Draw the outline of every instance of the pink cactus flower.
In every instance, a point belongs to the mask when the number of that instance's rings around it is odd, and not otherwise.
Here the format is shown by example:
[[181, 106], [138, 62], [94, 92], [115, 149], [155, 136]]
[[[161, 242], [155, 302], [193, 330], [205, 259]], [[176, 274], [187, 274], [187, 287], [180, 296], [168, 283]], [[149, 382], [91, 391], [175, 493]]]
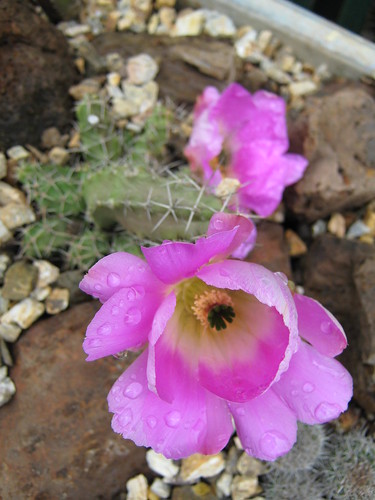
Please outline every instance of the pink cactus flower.
[[334, 358], [346, 347], [347, 341], [343, 329], [333, 316], [315, 300], [292, 292], [284, 275], [273, 273], [260, 265], [228, 258], [253, 233], [253, 224], [246, 218], [232, 214], [219, 213], [212, 216], [207, 235], [194, 243], [166, 242], [153, 248], [143, 248], [144, 259], [121, 252], [106, 256], [90, 269], [80, 284], [82, 290], [99, 299], [103, 305], [88, 326], [83, 346], [89, 361], [130, 349], [142, 349], [141, 354], [114, 384], [108, 396], [109, 410], [114, 413], [112, 424], [114, 431], [142, 446], [150, 447], [169, 458], [178, 459], [195, 453], [216, 454], [226, 445], [233, 432], [233, 422], [246, 453], [261, 459], [273, 460], [289, 451], [296, 440], [297, 420], [310, 424], [321, 424], [337, 417], [345, 410], [352, 395], [352, 379], [344, 367]]
[[294, 183], [301, 178], [307, 166], [307, 160], [299, 155], [286, 153], [289, 147], [286, 119], [285, 103], [283, 99], [267, 91], [259, 91], [252, 95], [239, 84], [232, 83], [221, 95], [215, 87], [207, 87], [197, 101], [194, 111], [194, 122], [193, 129], [189, 142], [184, 151], [192, 170], [200, 174], [214, 192], [220, 195], [229, 180], [238, 182], [234, 206], [243, 211], [253, 211], [262, 216], [269, 216], [280, 203], [285, 187]]

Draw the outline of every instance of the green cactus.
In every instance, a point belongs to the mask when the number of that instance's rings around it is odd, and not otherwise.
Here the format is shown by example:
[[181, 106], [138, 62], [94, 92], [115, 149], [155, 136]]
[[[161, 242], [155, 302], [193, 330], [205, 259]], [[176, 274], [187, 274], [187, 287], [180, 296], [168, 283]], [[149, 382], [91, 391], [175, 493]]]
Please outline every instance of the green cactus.
[[28, 194], [31, 201], [37, 204], [42, 214], [56, 214], [67, 217], [76, 216], [84, 211], [84, 201], [81, 192], [82, 178], [82, 174], [73, 168], [65, 166], [32, 164], [28, 163], [24, 163], [17, 168], [17, 177]]
[[62, 219], [55, 216], [51, 215], [23, 228], [22, 233], [23, 235], [21, 253], [31, 258], [49, 258], [60, 252], [67, 244], [71, 236], [69, 231], [70, 223], [66, 219]]
[[125, 229], [142, 240], [149, 237], [158, 242], [164, 239], [192, 238], [206, 232], [208, 222], [213, 213], [220, 211], [222, 207], [222, 201], [213, 195], [206, 193], [204, 189], [195, 184], [183, 168], [175, 173], [168, 171], [163, 175], [156, 174], [141, 168], [131, 173], [124, 167], [111, 172], [107, 171], [102, 171], [92, 175], [87, 178], [83, 188], [83, 193], [87, 206], [89, 214], [99, 227], [109, 228], [117, 222]]
[[77, 267], [80, 269], [87, 269], [103, 256], [110, 253], [110, 247], [109, 238], [107, 234], [95, 229], [86, 226], [80, 234], [72, 238], [68, 248], [65, 253], [66, 259], [69, 263], [71, 267]]

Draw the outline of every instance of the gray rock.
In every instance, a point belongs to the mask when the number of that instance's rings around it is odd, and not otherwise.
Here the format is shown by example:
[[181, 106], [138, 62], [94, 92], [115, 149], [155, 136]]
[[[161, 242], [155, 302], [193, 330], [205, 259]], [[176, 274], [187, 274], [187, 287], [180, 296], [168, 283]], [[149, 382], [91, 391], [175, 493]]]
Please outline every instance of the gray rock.
[[166, 484], [162, 479], [156, 478], [151, 485], [150, 490], [156, 495], [160, 498], [167, 499], [170, 497], [171, 489], [170, 485]]
[[51, 292], [48, 296], [45, 303], [47, 313], [52, 315], [57, 314], [64, 310], [68, 308], [69, 302], [69, 290], [61, 288], [53, 288]]
[[128, 79], [127, 80], [130, 84], [139, 85], [143, 85], [154, 79], [156, 77], [158, 70], [158, 66], [156, 62], [152, 57], [147, 54], [139, 54], [139, 55], [129, 58], [126, 68], [127, 68]]
[[60, 274], [59, 268], [46, 260], [34, 260], [33, 265], [38, 269], [38, 277], [36, 285], [37, 287], [42, 288], [55, 282], [58, 278]]
[[15, 324], [19, 326], [23, 329], [25, 329], [29, 327], [44, 313], [45, 309], [45, 305], [32, 298], [26, 298], [21, 301], [15, 305], [6, 313], [2, 317], [2, 322], [4, 323]]
[[26, 159], [30, 156], [30, 154], [23, 146], [17, 145], [13, 146], [7, 150], [7, 153], [8, 157], [12, 159], [17, 161], [21, 160]]
[[4, 182], [0, 181], [0, 205], [6, 205], [13, 202], [13, 203], [26, 204], [26, 197], [24, 193], [20, 190], [11, 186]]
[[348, 239], [353, 239], [358, 238], [363, 235], [366, 234], [370, 234], [371, 232], [370, 228], [362, 221], [358, 220], [352, 224], [349, 228], [346, 235]]
[[169, 479], [177, 475], [179, 468], [174, 462], [173, 460], [165, 458], [162, 454], [157, 453], [151, 449], [146, 452], [146, 458], [149, 468], [153, 471], [165, 478]]
[[2, 337], [5, 341], [13, 343], [14, 342], [18, 339], [22, 331], [22, 330], [19, 326], [12, 324], [0, 323], [0, 337]]
[[140, 474], [128, 480], [126, 484], [127, 492], [127, 500], [147, 500], [148, 496], [148, 483], [146, 477], [142, 474]]

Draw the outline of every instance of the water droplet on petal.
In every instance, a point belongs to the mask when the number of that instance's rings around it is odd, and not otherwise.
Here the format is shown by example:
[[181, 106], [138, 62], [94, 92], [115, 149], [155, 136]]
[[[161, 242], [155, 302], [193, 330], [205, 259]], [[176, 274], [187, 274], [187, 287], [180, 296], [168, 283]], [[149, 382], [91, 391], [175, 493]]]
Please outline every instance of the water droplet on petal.
[[136, 292], [134, 288], [130, 288], [127, 294], [127, 298], [130, 302], [131, 301], [135, 300], [136, 296]]
[[142, 315], [141, 311], [137, 308], [130, 308], [125, 315], [124, 318], [125, 323], [129, 324], [134, 325], [138, 324], [141, 321]]
[[220, 230], [223, 228], [224, 222], [222, 219], [217, 219], [214, 221], [214, 225], [215, 229]]
[[94, 339], [89, 339], [87, 342], [88, 347], [98, 347], [102, 345], [102, 340], [97, 338], [92, 338]]
[[125, 302], [122, 298], [119, 302], [119, 307], [123, 307], [125, 303]]
[[94, 287], [95, 290], [98, 291], [102, 290], [102, 286], [99, 284], [95, 284]]
[[177, 427], [181, 419], [181, 414], [179, 411], [175, 410], [172, 411], [165, 415], [165, 418], [164, 418], [167, 425], [168, 426], [172, 428], [173, 428]]
[[118, 306], [113, 306], [111, 310], [111, 312], [112, 316], [116, 316], [118, 315], [120, 310]]
[[103, 324], [98, 328], [97, 332], [99, 335], [103, 335], [105, 336], [110, 334], [112, 330], [112, 329], [111, 325], [107, 322]]
[[143, 385], [138, 382], [133, 382], [125, 389], [124, 394], [127, 397], [131, 399], [136, 399], [141, 393], [143, 389]]
[[308, 382], [303, 385], [303, 388], [302, 388], [305, 393], [310, 393], [314, 391], [315, 387], [314, 385]]
[[146, 266], [142, 264], [139, 264], [137, 268], [139, 270], [137, 271], [144, 272], [146, 271]]
[[127, 426], [132, 421], [133, 417], [133, 416], [132, 412], [130, 408], [126, 408], [118, 417], [118, 422], [123, 426]]
[[331, 322], [327, 321], [323, 321], [320, 326], [321, 331], [326, 334], [330, 334], [331, 332]]
[[145, 290], [143, 286], [137, 286], [136, 289], [137, 294], [137, 298], [143, 298], [145, 295]]
[[236, 409], [236, 414], [239, 416], [244, 416], [245, 414], [245, 409], [242, 407], [240, 407]]
[[321, 402], [316, 408], [314, 414], [317, 419], [321, 422], [326, 422], [335, 418], [341, 413], [341, 408], [336, 404], [334, 404], [326, 402]]
[[120, 285], [121, 281], [121, 280], [120, 276], [116, 273], [112, 272], [113, 273], [109, 273], [107, 277], [107, 282], [108, 286], [112, 287], [116, 287]]
[[224, 269], [220, 269], [219, 274], [224, 277], [229, 277], [229, 272]]
[[294, 397], [296, 397], [299, 393], [299, 391], [294, 389], [294, 390], [291, 391], [291, 395]]
[[133, 374], [129, 377], [133, 380], [137, 380], [135, 379], [137, 378], [135, 374]]
[[149, 416], [148, 416], [146, 420], [147, 424], [151, 429], [155, 428], [155, 427], [157, 423], [157, 418], [151, 415]]
[[285, 435], [277, 431], [270, 431], [266, 432], [260, 440], [259, 445], [261, 450], [267, 457], [274, 458], [280, 454], [287, 452], [290, 449], [291, 445]]

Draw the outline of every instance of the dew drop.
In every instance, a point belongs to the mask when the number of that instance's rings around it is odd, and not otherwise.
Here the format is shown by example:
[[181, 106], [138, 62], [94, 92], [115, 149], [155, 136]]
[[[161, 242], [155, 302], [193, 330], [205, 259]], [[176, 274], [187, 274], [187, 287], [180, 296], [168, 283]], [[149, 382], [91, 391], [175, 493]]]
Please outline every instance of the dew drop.
[[274, 458], [280, 454], [287, 452], [290, 448], [290, 444], [286, 436], [281, 433], [277, 431], [269, 431], [264, 434], [259, 443], [260, 448], [265, 455], [270, 458]]
[[100, 335], [106, 336], [110, 334], [112, 330], [112, 329], [111, 325], [107, 322], [103, 324], [98, 328], [97, 333]]
[[146, 421], [148, 426], [152, 429], [156, 427], [157, 422], [157, 418], [151, 415], [147, 417]]
[[303, 388], [302, 388], [305, 393], [310, 393], [314, 391], [315, 387], [314, 385], [308, 382], [303, 385]]
[[99, 284], [95, 284], [94, 287], [95, 290], [98, 291], [102, 290], [102, 286]]
[[112, 316], [116, 316], [118, 315], [120, 310], [118, 306], [113, 306], [111, 310], [111, 312]]
[[112, 272], [108, 274], [107, 278], [107, 282], [108, 286], [112, 287], [116, 287], [120, 285], [121, 281], [121, 280], [120, 276], [116, 273]]
[[125, 323], [133, 325], [136, 325], [141, 321], [142, 315], [141, 311], [137, 308], [130, 308], [125, 315], [124, 319]]
[[142, 264], [139, 264], [137, 267], [138, 271], [143, 273], [144, 272], [146, 271], [146, 267]]
[[87, 120], [90, 125], [95, 125], [99, 123], [99, 121], [100, 121], [98, 116], [94, 114], [90, 114], [89, 116], [88, 114]]
[[136, 292], [134, 288], [130, 288], [127, 294], [127, 299], [130, 301], [134, 301], [136, 298]]
[[133, 416], [132, 412], [130, 408], [126, 408], [118, 417], [118, 422], [123, 426], [127, 426], [132, 421], [133, 417]]
[[299, 393], [299, 391], [295, 389], [294, 389], [291, 391], [291, 395], [294, 397], [296, 397]]
[[217, 219], [214, 221], [214, 225], [215, 229], [220, 230], [223, 228], [224, 222], [222, 219]]
[[229, 272], [224, 269], [220, 269], [219, 274], [224, 277], [229, 277]]
[[331, 322], [327, 321], [323, 321], [320, 326], [321, 331], [326, 334], [330, 334], [331, 332]]
[[143, 389], [143, 385], [138, 382], [133, 382], [125, 389], [124, 394], [127, 397], [131, 399], [136, 399], [141, 393]]
[[239, 416], [244, 416], [245, 414], [245, 409], [241, 407], [240, 407], [236, 409], [236, 414]]
[[102, 341], [101, 339], [93, 338], [88, 340], [88, 347], [98, 347], [102, 345]]
[[119, 307], [123, 307], [125, 303], [125, 302], [122, 298], [119, 302]]
[[165, 418], [164, 418], [167, 425], [168, 426], [172, 428], [173, 428], [177, 427], [181, 419], [181, 414], [179, 411], [175, 410], [172, 411], [165, 415]]
[[338, 405], [326, 402], [321, 402], [316, 408], [314, 412], [315, 417], [321, 422], [326, 422], [335, 418], [341, 413], [341, 409]]
[[129, 377], [133, 380], [137, 380], [135, 379], [137, 378], [135, 374], [133, 374]]

